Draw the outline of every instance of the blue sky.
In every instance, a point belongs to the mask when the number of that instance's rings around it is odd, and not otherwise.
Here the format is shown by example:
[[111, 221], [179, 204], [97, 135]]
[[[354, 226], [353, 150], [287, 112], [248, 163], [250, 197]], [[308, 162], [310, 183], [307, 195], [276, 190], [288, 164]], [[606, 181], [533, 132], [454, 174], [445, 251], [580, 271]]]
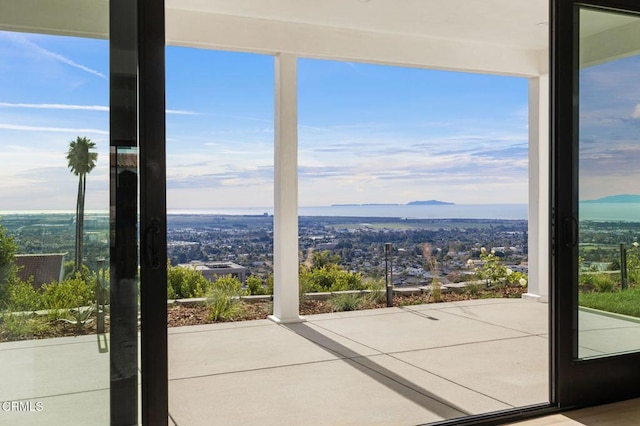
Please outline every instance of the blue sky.
[[616, 194], [640, 194], [638, 182], [640, 182], [640, 145], [639, 141], [640, 125], [640, 86], [638, 78], [640, 74], [640, 56], [633, 56], [597, 65], [581, 70], [580, 113], [580, 167], [580, 182], [579, 191], [581, 200], [595, 199]]
[[[527, 202], [527, 83], [525, 79], [319, 60], [299, 59], [299, 198], [301, 206], [317, 206], [338, 203], [404, 203], [415, 200], [436, 199], [462, 204]], [[0, 32], [0, 180], [1, 209], [74, 210], [77, 180], [68, 170], [64, 156], [69, 142], [79, 136], [89, 137], [98, 145], [98, 166], [89, 176], [87, 186], [87, 208], [105, 210], [108, 204], [108, 46], [107, 41]], [[170, 209], [242, 207], [270, 207], [273, 203], [273, 58], [269, 56], [171, 47], [167, 48], [167, 111], [168, 203]]]

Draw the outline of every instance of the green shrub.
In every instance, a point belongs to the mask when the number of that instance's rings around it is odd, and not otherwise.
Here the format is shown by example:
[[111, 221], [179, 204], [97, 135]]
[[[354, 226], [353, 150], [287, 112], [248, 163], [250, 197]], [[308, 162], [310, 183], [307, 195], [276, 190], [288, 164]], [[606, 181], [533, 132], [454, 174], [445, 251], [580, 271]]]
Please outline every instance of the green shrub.
[[61, 322], [62, 321], [75, 325], [77, 331], [81, 331], [83, 329], [93, 321], [93, 316], [97, 309], [93, 306], [68, 310], [66, 314], [66, 318], [61, 318]]
[[251, 295], [263, 295], [268, 294], [267, 289], [263, 285], [262, 280], [259, 276], [251, 275], [246, 280], [247, 289]]
[[580, 272], [578, 282], [581, 291], [590, 291], [593, 289], [594, 285], [595, 278], [595, 274], [591, 273]]
[[365, 297], [367, 302], [371, 303], [375, 305], [382, 303], [386, 301], [386, 286], [384, 280], [381, 278], [374, 279], [372, 278], [368, 278], [362, 282], [366, 290], [370, 290]]
[[167, 273], [167, 295], [168, 299], [196, 298], [201, 297], [205, 297], [212, 287], [212, 283], [203, 276], [202, 272], [195, 269], [195, 267], [188, 267], [172, 266], [168, 262]]
[[435, 277], [432, 281], [431, 286], [431, 297], [433, 298], [433, 302], [438, 303], [442, 301], [442, 291], [440, 283]]
[[274, 278], [273, 274], [269, 274], [266, 279], [266, 294], [268, 294], [273, 295], [274, 291]]
[[65, 279], [60, 282], [54, 282], [42, 285], [42, 305], [45, 309], [54, 310], [66, 310], [83, 306], [92, 305], [95, 299], [94, 290], [95, 277], [89, 282], [85, 280], [80, 272], [76, 272], [74, 277]]
[[340, 263], [341, 259], [339, 255], [335, 254], [328, 250], [326, 250], [319, 252], [313, 252], [312, 256], [312, 260], [311, 269], [318, 269], [324, 267], [331, 267], [336, 266]]
[[13, 238], [4, 227], [0, 223], [0, 300], [6, 300], [7, 295], [6, 292], [8, 285], [15, 276], [17, 269], [14, 260], [18, 247]]
[[507, 277], [507, 268], [501, 263], [499, 258], [492, 252], [488, 253], [484, 246], [481, 250], [481, 260], [484, 262], [482, 267], [478, 272], [478, 277], [481, 279], [486, 280], [488, 286], [499, 286], [503, 285]]
[[361, 308], [363, 304], [363, 297], [359, 294], [349, 293], [345, 293], [332, 296], [330, 303], [331, 307], [334, 312], [351, 311], [357, 310]]
[[32, 338], [36, 333], [46, 330], [47, 325], [37, 319], [34, 314], [18, 313], [10, 313], [6, 312], [1, 316], [2, 324], [0, 328], [9, 340], [23, 340]]
[[299, 280], [301, 292], [318, 292], [329, 291], [333, 283], [333, 280], [329, 272], [326, 267], [314, 269], [308, 269], [303, 267], [300, 271]]
[[307, 294], [315, 291], [313, 290], [311, 281], [305, 277], [305, 279], [304, 280], [301, 276], [299, 282], [299, 305], [303, 305], [307, 298]]
[[212, 321], [228, 321], [236, 319], [243, 311], [239, 298], [243, 292], [241, 282], [236, 278], [230, 275], [220, 277], [215, 281], [207, 299], [207, 304], [209, 311], [209, 319]]
[[509, 269], [507, 266], [501, 263], [500, 259], [493, 251], [489, 252], [483, 247], [481, 251], [480, 257], [483, 262], [482, 267], [478, 270], [477, 268], [477, 278], [486, 281], [488, 287], [489, 286], [502, 287], [506, 285], [527, 287], [528, 278], [526, 274]]
[[468, 283], [464, 288], [464, 293], [472, 297], [477, 297], [480, 293], [481, 287], [479, 284], [475, 283]]
[[346, 291], [347, 290], [363, 290], [367, 288], [363, 283], [363, 279], [361, 274], [342, 270], [336, 265], [330, 265], [312, 269], [302, 267], [300, 271], [299, 280], [302, 288], [307, 288], [309, 292]]
[[594, 274], [593, 284], [595, 292], [611, 292], [614, 290], [616, 282], [610, 274]]
[[628, 271], [628, 283], [632, 285], [639, 285], [640, 283], [640, 269], [631, 269], [629, 270]]
[[42, 308], [42, 302], [40, 293], [33, 288], [33, 279], [31, 279], [27, 282], [14, 278], [9, 284], [6, 290], [7, 293], [4, 307], [12, 311], [34, 311]]

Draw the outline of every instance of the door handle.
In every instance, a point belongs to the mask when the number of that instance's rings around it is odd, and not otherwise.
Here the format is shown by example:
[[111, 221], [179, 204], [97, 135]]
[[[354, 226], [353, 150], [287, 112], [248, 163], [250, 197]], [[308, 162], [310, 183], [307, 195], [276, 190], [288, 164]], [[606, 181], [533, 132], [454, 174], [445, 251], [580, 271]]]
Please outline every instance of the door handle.
[[578, 243], [578, 231], [579, 231], [577, 218], [575, 216], [571, 216], [564, 219], [564, 243], [567, 248], [577, 247]]
[[160, 234], [161, 228], [161, 223], [157, 218], [153, 218], [151, 223], [146, 229], [144, 233], [144, 244], [143, 248], [145, 261], [148, 266], [153, 269], [158, 269], [160, 266], [160, 261], [157, 250], [157, 242], [156, 237]]

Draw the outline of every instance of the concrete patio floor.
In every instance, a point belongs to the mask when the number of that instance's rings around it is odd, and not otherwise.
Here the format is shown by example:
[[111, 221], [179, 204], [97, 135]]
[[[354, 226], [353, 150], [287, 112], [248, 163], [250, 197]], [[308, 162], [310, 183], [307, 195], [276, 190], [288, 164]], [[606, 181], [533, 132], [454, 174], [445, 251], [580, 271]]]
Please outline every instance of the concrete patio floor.
[[547, 305], [519, 299], [492, 299], [308, 316], [308, 322], [279, 326], [267, 320], [169, 329], [170, 416], [176, 425], [234, 424], [349, 425], [376, 424], [411, 425], [546, 402], [548, 398], [548, 370]]
[[[520, 299], [488, 299], [481, 300], [402, 307], [308, 316], [305, 323], [281, 325], [265, 320], [169, 328], [169, 401], [170, 425], [355, 425], [368, 424], [411, 425], [541, 403], [548, 401], [548, 304]], [[43, 411], [19, 412], [0, 411], [0, 424], [25, 425], [55, 424], [76, 425], [108, 425], [109, 377], [108, 335], [0, 343], [0, 365], [3, 371], [0, 401], [42, 401]], [[640, 334], [640, 325], [581, 311], [585, 332], [611, 329]], [[604, 352], [611, 351], [606, 339], [585, 339], [591, 351]]]

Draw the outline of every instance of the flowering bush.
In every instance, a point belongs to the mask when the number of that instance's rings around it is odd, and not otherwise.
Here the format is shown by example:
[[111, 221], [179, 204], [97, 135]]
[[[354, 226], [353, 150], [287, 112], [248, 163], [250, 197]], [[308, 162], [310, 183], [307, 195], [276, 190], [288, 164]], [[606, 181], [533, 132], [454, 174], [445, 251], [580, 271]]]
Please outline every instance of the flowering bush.
[[488, 286], [515, 285], [526, 287], [527, 283], [527, 276], [523, 273], [514, 271], [502, 264], [493, 250], [489, 253], [483, 246], [480, 256], [483, 263], [482, 267], [478, 270], [476, 269], [479, 278], [486, 280]]

